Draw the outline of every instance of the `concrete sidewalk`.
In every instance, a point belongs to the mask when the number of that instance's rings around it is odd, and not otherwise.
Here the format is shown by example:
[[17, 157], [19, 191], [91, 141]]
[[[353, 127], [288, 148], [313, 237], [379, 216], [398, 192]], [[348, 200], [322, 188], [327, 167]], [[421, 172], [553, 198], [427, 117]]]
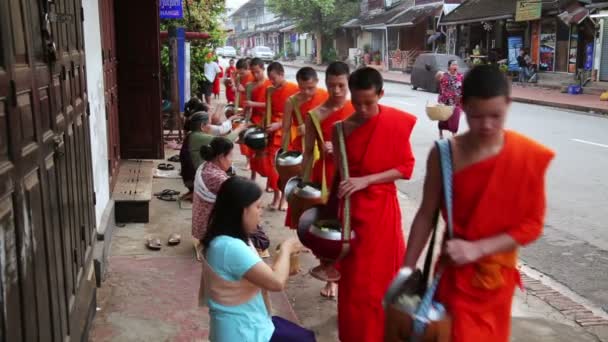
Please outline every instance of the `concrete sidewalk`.
[[[513, 82], [512, 93], [514, 101], [519, 102], [540, 105], [599, 114], [608, 114], [608, 101], [599, 101], [599, 95], [592, 95], [586, 94], [576, 95], [564, 94], [555, 89], [547, 89], [531, 85], [521, 85]], [[381, 72], [386, 81], [408, 85], [411, 85], [410, 75], [408, 74], [396, 71]], [[321, 66], [300, 62], [282, 62], [285, 66], [297, 68], [308, 66], [312, 67], [319, 71], [325, 71], [326, 66]]]

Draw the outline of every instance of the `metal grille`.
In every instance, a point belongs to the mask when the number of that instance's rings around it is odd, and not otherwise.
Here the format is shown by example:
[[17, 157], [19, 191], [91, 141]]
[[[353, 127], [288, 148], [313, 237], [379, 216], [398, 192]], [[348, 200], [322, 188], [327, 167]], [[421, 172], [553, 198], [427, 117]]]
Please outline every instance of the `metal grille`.
[[602, 53], [601, 58], [600, 69], [599, 71], [600, 75], [599, 77], [601, 81], [608, 81], [608, 19], [603, 19], [602, 43], [602, 47], [601, 49]]

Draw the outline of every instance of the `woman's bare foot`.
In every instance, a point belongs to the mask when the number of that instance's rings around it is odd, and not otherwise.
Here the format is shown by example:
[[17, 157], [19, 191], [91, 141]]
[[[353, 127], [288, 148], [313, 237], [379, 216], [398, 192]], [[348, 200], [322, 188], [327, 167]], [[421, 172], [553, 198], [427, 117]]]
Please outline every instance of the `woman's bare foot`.
[[332, 299], [336, 297], [337, 291], [337, 283], [333, 282], [327, 282], [324, 288], [320, 291], [321, 296], [327, 298]]
[[195, 238], [193, 238], [193, 247], [195, 252], [195, 256], [197, 260], [197, 261], [201, 262], [202, 260], [202, 248], [201, 244], [199, 240]]

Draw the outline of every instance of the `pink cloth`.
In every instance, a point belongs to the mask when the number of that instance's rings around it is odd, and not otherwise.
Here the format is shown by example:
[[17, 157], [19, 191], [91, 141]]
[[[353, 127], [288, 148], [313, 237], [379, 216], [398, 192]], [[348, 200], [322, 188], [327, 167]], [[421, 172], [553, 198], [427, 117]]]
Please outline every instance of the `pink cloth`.
[[[192, 220], [192, 236], [197, 239], [201, 240], [204, 236], [207, 229], [209, 217], [214, 204], [204, 200], [194, 192], [193, 197]], [[229, 175], [213, 162], [208, 162], [204, 164], [201, 175], [202, 180], [209, 191], [215, 194], [217, 194], [222, 183], [229, 178]]]

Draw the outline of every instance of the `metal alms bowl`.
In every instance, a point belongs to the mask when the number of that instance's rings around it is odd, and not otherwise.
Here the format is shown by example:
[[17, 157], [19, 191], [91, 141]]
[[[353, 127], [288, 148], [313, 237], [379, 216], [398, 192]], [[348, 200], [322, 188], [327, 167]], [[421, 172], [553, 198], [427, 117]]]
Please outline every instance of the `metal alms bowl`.
[[267, 139], [268, 135], [262, 128], [258, 127], [254, 127], [247, 130], [244, 135], [244, 140], [246, 145], [252, 149], [256, 150], [260, 150], [264, 149], [267, 145]]
[[402, 312], [413, 314], [417, 308], [417, 304], [416, 306], [405, 305], [398, 302], [399, 298], [404, 295], [415, 296], [419, 294], [422, 277], [422, 273], [418, 270], [415, 271], [408, 267], [402, 267], [391, 282], [385, 294], [383, 301], [384, 308], [385, 307], [393, 305]]
[[322, 194], [321, 190], [317, 188], [315, 184], [306, 182], [300, 182], [295, 190], [294, 190], [297, 195], [302, 198], [312, 199], [315, 198], [321, 198]]
[[[341, 241], [342, 237], [341, 222], [332, 218], [331, 220], [319, 220], [315, 222], [311, 225], [308, 232], [314, 236], [328, 240], [337, 241]], [[355, 238], [355, 232], [351, 230], [351, 239]]]
[[276, 161], [276, 165], [281, 166], [293, 166], [302, 164], [303, 158], [303, 156], [301, 152], [297, 151], [286, 151], [288, 152], [283, 152], [279, 154], [277, 154]]
[[301, 177], [297, 176], [298, 177], [293, 177], [288, 180], [285, 186], [284, 191], [285, 197], [288, 198], [294, 193], [294, 191], [302, 181], [303, 181]]

